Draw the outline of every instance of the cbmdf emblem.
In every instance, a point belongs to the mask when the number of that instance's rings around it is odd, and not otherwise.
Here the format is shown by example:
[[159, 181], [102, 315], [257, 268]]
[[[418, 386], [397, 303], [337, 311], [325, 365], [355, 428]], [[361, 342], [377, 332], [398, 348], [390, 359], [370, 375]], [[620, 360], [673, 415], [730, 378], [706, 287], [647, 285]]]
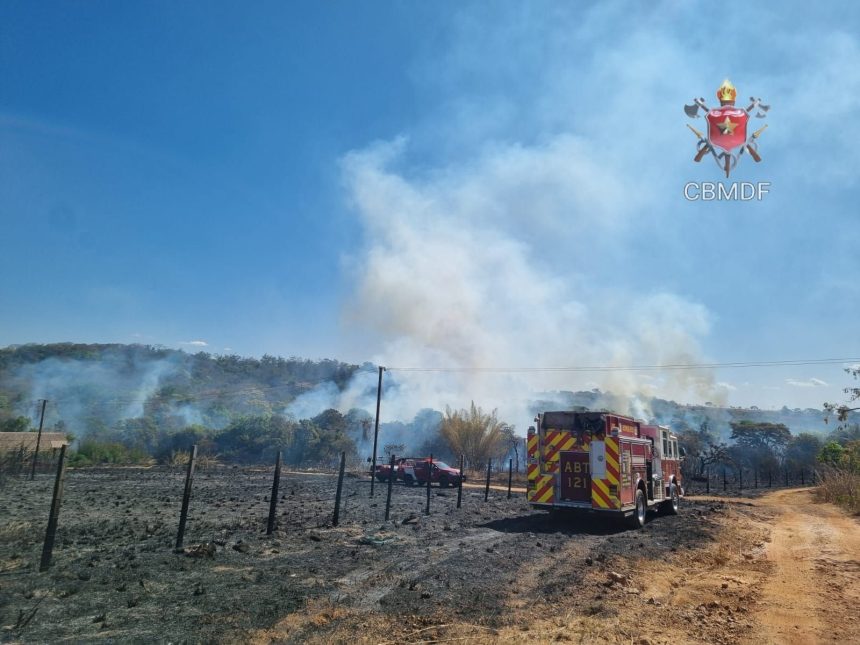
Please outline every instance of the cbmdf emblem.
[[699, 112], [704, 111], [707, 127], [705, 135], [688, 123], [690, 130], [698, 137], [697, 150], [694, 161], [699, 162], [709, 153], [728, 177], [746, 152], [756, 162], [761, 162], [761, 157], [758, 151], [758, 139], [767, 127], [767, 124], [751, 133], [750, 118], [764, 119], [771, 106], [762, 103], [760, 98], [750, 97], [749, 106], [744, 109], [735, 106], [737, 91], [727, 78], [718, 89], [716, 95], [720, 103], [719, 107], [709, 108], [703, 98], [694, 99], [693, 105], [684, 105], [685, 112], [689, 118], [701, 118]]

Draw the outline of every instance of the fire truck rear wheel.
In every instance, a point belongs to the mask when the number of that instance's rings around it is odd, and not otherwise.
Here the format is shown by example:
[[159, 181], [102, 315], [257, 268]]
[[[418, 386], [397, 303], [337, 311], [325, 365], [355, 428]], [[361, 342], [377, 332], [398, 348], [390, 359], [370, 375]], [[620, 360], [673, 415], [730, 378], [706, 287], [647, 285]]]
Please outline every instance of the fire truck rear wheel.
[[647, 512], [647, 506], [644, 493], [641, 489], [637, 489], [635, 499], [635, 506], [633, 514], [628, 518], [629, 526], [636, 529], [642, 528], [644, 526]]

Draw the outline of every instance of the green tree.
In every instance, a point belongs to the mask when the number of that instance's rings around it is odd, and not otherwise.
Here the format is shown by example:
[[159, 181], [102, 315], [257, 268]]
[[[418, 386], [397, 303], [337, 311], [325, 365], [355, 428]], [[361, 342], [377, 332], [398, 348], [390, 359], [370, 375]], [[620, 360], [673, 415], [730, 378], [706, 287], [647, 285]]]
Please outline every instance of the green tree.
[[[167, 433], [161, 433], [158, 437], [157, 447], [153, 450], [156, 457], [162, 463], [170, 462], [171, 456], [181, 451], [188, 453], [193, 445], [198, 445], [198, 454], [214, 456], [217, 451], [214, 441], [209, 430], [203, 426], [197, 425], [190, 425], [180, 430]], [[136, 443], [131, 443], [133, 447], [141, 447]]]
[[150, 454], [156, 454], [162, 434], [154, 420], [149, 417], [140, 417], [123, 420], [117, 425], [117, 429], [122, 440], [126, 445], [143, 450]]
[[235, 420], [226, 428], [214, 437], [214, 443], [219, 453], [229, 459], [245, 462], [260, 463], [272, 461], [277, 450], [288, 451], [292, 448], [297, 430], [295, 423], [279, 415], [243, 417]]
[[703, 476], [708, 465], [725, 461], [727, 447], [723, 444], [718, 444], [717, 439], [710, 427], [709, 419], [704, 419], [700, 424], [698, 429], [694, 429], [686, 425], [677, 433], [679, 445], [685, 449], [686, 457], [683, 466], [686, 475], [693, 476]]
[[822, 448], [822, 442], [818, 435], [807, 433], [801, 433], [791, 438], [786, 449], [786, 461], [794, 468], [811, 468], [815, 466], [816, 459]]
[[312, 419], [312, 422], [320, 428], [336, 434], [346, 433], [348, 426], [347, 420], [337, 409], [327, 409]]
[[343, 429], [333, 429], [329, 427], [323, 427], [313, 424], [317, 429], [308, 447], [309, 451], [305, 459], [313, 464], [331, 465], [337, 462], [342, 451], [349, 457], [356, 455], [356, 447], [354, 442]]
[[364, 410], [357, 408], [351, 408], [345, 416], [346, 425], [350, 434], [364, 445], [372, 440], [372, 434], [374, 423], [374, 417]]
[[305, 419], [298, 422], [293, 429], [291, 440], [286, 450], [286, 459], [288, 463], [299, 464], [331, 465], [336, 462], [342, 452], [346, 452], [348, 457], [354, 456], [356, 452], [355, 443], [343, 429], [335, 426], [322, 427], [312, 420]]
[[836, 467], [840, 465], [844, 452], [844, 448], [838, 442], [831, 441], [824, 445], [821, 449], [817, 457], [818, 461], [824, 464]]
[[287, 462], [296, 465], [302, 464], [309, 460], [318, 446], [318, 440], [321, 430], [311, 421], [306, 419], [298, 422], [293, 434], [292, 440], [289, 446], [286, 450], [285, 458]]
[[19, 416], [17, 417], [8, 419], [0, 423], [0, 431], [5, 432], [26, 432], [30, 430], [30, 420], [24, 416]]
[[791, 439], [791, 432], [783, 423], [742, 421], [731, 423], [732, 432], [731, 437], [735, 442], [740, 465], [745, 463], [757, 469], [765, 467], [769, 468], [780, 463], [784, 456], [786, 447]]

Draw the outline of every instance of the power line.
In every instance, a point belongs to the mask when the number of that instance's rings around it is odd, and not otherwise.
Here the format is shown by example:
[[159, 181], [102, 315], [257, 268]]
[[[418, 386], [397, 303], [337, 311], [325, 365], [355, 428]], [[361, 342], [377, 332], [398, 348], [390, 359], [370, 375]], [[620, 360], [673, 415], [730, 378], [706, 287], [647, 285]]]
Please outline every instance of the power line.
[[[656, 365], [563, 366], [484, 367], [476, 366], [423, 367], [419, 366], [401, 367], [385, 367], [386, 372], [417, 373], [486, 373], [490, 374], [521, 373], [570, 373], [668, 371], [708, 369], [735, 369], [845, 364], [860, 362], [860, 357], [830, 358], [714, 363], [677, 363]], [[166, 403], [192, 403], [200, 401], [261, 393], [270, 393], [278, 389], [299, 387], [303, 385], [316, 385], [333, 381], [332, 376], [271, 385], [245, 385], [236, 389], [218, 388], [191, 393], [175, 392], [170, 393], [156, 392], [144, 396], [120, 395], [102, 399], [94, 398], [88, 402], [97, 406]], [[80, 396], [69, 395], [52, 398], [51, 403], [59, 414], [58, 404], [69, 403], [79, 403], [88, 398], [84, 392]], [[357, 369], [350, 378], [363, 371]]]
[[491, 373], [578, 372], [618, 372], [703, 369], [774, 367], [821, 365], [858, 362], [860, 358], [839, 358], [803, 359], [775, 361], [758, 361], [715, 363], [682, 363], [655, 365], [613, 366], [504, 367], [480, 367], [476, 366], [460, 367], [387, 367], [386, 371], [413, 372], [468, 372]]

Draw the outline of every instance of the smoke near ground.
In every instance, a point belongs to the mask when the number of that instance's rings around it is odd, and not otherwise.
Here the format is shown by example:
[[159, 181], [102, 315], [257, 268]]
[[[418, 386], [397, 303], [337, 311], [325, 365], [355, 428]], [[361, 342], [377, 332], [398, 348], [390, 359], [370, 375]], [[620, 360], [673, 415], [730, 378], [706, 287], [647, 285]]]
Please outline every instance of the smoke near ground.
[[332, 406], [320, 392], [338, 392], [337, 398], [346, 404], [351, 401], [344, 393], [353, 391], [363, 380], [352, 378], [359, 367], [329, 360], [314, 361], [265, 356], [260, 359], [235, 356], [215, 356], [205, 353], [190, 354], [166, 348], [137, 345], [91, 345], [58, 344], [14, 346], [0, 350], [0, 422], [20, 416], [29, 418], [31, 425], [38, 425], [39, 399], [48, 399], [45, 422], [48, 428], [62, 422], [64, 429], [80, 438], [106, 431], [122, 431], [125, 421], [148, 419], [159, 432], [177, 431], [194, 424], [220, 430], [236, 418], [282, 414], [299, 419], [309, 418]]
[[[18, 366], [8, 380], [27, 394], [15, 405], [19, 414], [32, 417], [35, 424], [38, 400], [47, 399], [51, 406], [45, 410], [48, 423], [61, 420], [71, 429], [81, 434], [94, 425], [113, 425], [123, 420], [144, 416], [146, 404], [161, 387], [179, 373], [181, 366], [178, 356], [162, 357], [141, 352], [126, 353], [101, 352], [90, 359], [65, 359], [54, 357]], [[188, 424], [201, 422], [202, 414], [191, 405], [177, 404], [172, 413], [182, 417]]]
[[[192, 353], [137, 345], [58, 345], [25, 345], [0, 350], [0, 431], [22, 432], [38, 426], [38, 399], [48, 399], [44, 428], [73, 435], [79, 464], [155, 459], [169, 463], [175, 454], [199, 443], [203, 454], [238, 462], [266, 463], [277, 445], [290, 465], [335, 465], [342, 450], [361, 462], [373, 453], [374, 421], [378, 373], [375, 364], [349, 365], [332, 361], [312, 361], [267, 356], [260, 359]], [[553, 409], [629, 410], [639, 418], [661, 422], [679, 431], [706, 429], [716, 440], [727, 441], [732, 421], [747, 420], [787, 424], [794, 432], [822, 430], [821, 412], [817, 410], [762, 411], [706, 405], [692, 406], [643, 395], [638, 399], [602, 389], [536, 391], [526, 390], [542, 375], [408, 372], [395, 369], [385, 372], [377, 454], [425, 454], [457, 459], [439, 433], [445, 405], [466, 393], [478, 392], [477, 404], [489, 412], [486, 401], [500, 406], [499, 420], [516, 425], [520, 437], [537, 411]], [[521, 392], [523, 397], [501, 402], [498, 398], [505, 392]]]

